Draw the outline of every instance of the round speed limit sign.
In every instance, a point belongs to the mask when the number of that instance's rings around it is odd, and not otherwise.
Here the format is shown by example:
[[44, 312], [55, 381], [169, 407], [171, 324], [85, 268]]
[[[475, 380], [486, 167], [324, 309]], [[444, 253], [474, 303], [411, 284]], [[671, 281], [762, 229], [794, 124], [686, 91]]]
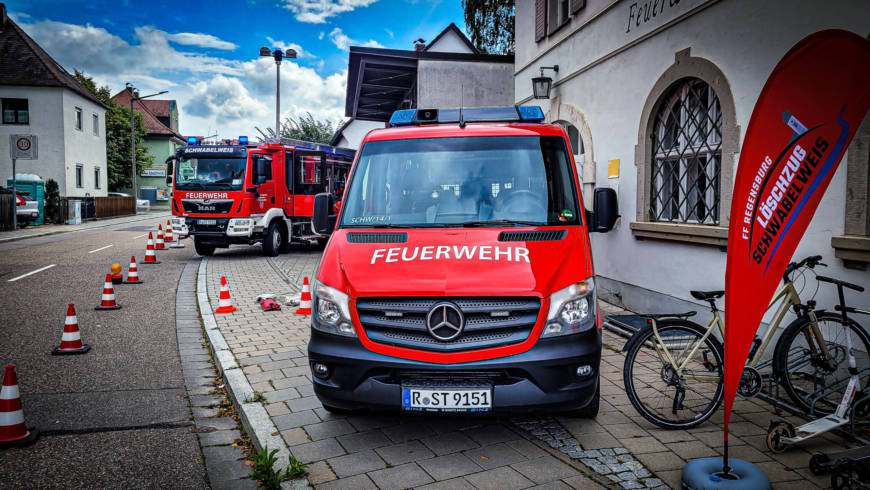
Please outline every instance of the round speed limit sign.
[[31, 144], [30, 140], [27, 138], [20, 138], [16, 141], [16, 145], [19, 150], [25, 152], [30, 150]]

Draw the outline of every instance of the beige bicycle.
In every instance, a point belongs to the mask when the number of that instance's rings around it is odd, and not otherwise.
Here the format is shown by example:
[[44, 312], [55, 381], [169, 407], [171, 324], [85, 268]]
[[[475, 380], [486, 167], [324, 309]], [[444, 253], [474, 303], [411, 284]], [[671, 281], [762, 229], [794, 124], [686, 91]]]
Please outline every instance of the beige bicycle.
[[[691, 291], [692, 297], [709, 303], [714, 317], [706, 327], [688, 320], [697, 313], [647, 315], [647, 325], [630, 338], [623, 350], [626, 354], [623, 375], [626, 392], [632, 404], [644, 418], [663, 428], [680, 429], [695, 427], [710, 418], [723, 400], [723, 347], [714, 332], [724, 335], [724, 323], [715, 302], [724, 295], [724, 291]], [[738, 391], [742, 397], [756, 396], [763, 388], [763, 377], [759, 370], [772, 365], [772, 374], [799, 408], [811, 414], [829, 413], [835, 409], [843, 394], [829, 388], [849, 378], [845, 336], [850, 334], [859, 369], [870, 367], [870, 338], [859, 324], [850, 319], [844, 325], [842, 315], [815, 309], [815, 301], [802, 302], [791, 276], [822, 264], [820, 256], [811, 256], [797, 263], [792, 262], [785, 271], [782, 285], [768, 305], [767, 312], [779, 304], [774, 316], [761, 337], [754, 340]], [[798, 316], [782, 332], [775, 345], [773, 356], [766, 360], [764, 355], [790, 309]], [[817, 281], [838, 283], [861, 290], [858, 286], [817, 275]]]

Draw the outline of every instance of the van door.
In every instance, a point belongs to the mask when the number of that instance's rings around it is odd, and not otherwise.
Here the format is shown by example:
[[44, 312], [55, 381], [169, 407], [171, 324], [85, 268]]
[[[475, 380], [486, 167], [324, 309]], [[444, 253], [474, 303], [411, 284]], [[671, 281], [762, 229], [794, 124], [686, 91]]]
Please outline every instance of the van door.
[[284, 183], [275, 185], [281, 185], [283, 194], [283, 202], [282, 206], [286, 215], [289, 216], [293, 216], [294, 214], [293, 204], [294, 200], [293, 184], [294, 180], [294, 163], [293, 151], [286, 151], [284, 154]]
[[[261, 182], [256, 186], [258, 195], [254, 203], [258, 213], [264, 213], [270, 208], [275, 207], [276, 197], [276, 192], [272, 169], [274, 165], [281, 163], [275, 162], [271, 159], [267, 159], [265, 165], [263, 178], [259, 179]], [[274, 155], [267, 155], [271, 157]]]
[[294, 197], [293, 202], [294, 216], [309, 217], [313, 214], [314, 195], [326, 191], [325, 176], [325, 153], [318, 151], [296, 150], [294, 154], [294, 174], [293, 191]]

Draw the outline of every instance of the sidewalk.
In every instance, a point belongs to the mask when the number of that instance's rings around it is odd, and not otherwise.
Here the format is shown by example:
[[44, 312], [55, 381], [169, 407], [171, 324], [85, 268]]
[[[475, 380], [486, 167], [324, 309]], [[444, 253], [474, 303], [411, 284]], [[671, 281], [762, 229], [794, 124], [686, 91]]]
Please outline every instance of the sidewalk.
[[[605, 331], [601, 373], [602, 393], [601, 412], [595, 421], [545, 416], [521, 419], [417, 417], [396, 414], [336, 416], [324, 410], [313, 393], [305, 349], [309, 334], [309, 317], [295, 316], [289, 306], [278, 312], [263, 312], [254, 300], [260, 293], [285, 293], [294, 289], [284, 281], [301, 282], [302, 275], [312, 275], [320, 253], [315, 249], [299, 249], [271, 260], [261, 256], [259, 246], [218, 252], [207, 264], [208, 293], [212, 305], [216, 307], [220, 276], [226, 274], [238, 312], [228, 315], [216, 315], [218, 326], [252, 387], [264, 397], [263, 404], [291, 453], [309, 466], [309, 482], [318, 488], [399, 488], [431, 486], [426, 488], [521, 488], [543, 485], [552, 488], [592, 488], [602, 485], [618, 488], [680, 488], [680, 473], [688, 460], [722, 454], [721, 412], [700, 427], [686, 431], [666, 431], [649, 424], [635, 412], [622, 388], [623, 338]], [[811, 450], [826, 452], [842, 449], [842, 442], [833, 437], [821, 438], [778, 455], [770, 454], [765, 445], [767, 424], [773, 416], [768, 405], [757, 400], [738, 400], [731, 423], [731, 456], [756, 463], [778, 488], [800, 483], [806, 488], [828, 487], [828, 477], [813, 477], [807, 468]], [[603, 315], [625, 312], [602, 302]]]
[[0, 243], [45, 236], [62, 233], [86, 230], [111, 226], [113, 225], [172, 216], [168, 210], [166, 210], [148, 212], [135, 215], [84, 222], [78, 225], [56, 224], [49, 224], [37, 226], [31, 226], [10, 231], [6, 231], [0, 232]]

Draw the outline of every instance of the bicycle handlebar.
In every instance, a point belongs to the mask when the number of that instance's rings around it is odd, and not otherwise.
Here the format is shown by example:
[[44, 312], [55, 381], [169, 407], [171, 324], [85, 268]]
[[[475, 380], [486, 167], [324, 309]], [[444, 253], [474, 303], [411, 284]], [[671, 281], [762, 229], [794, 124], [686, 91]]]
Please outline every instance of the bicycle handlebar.
[[789, 263], [784, 273], [783, 279], [786, 281], [790, 281], [790, 274], [796, 270], [806, 266], [812, 269], [818, 265], [826, 267], [828, 265], [821, 262], [823, 256], [819, 255], [813, 255], [805, 258], [799, 262], [796, 263], [794, 262]]

